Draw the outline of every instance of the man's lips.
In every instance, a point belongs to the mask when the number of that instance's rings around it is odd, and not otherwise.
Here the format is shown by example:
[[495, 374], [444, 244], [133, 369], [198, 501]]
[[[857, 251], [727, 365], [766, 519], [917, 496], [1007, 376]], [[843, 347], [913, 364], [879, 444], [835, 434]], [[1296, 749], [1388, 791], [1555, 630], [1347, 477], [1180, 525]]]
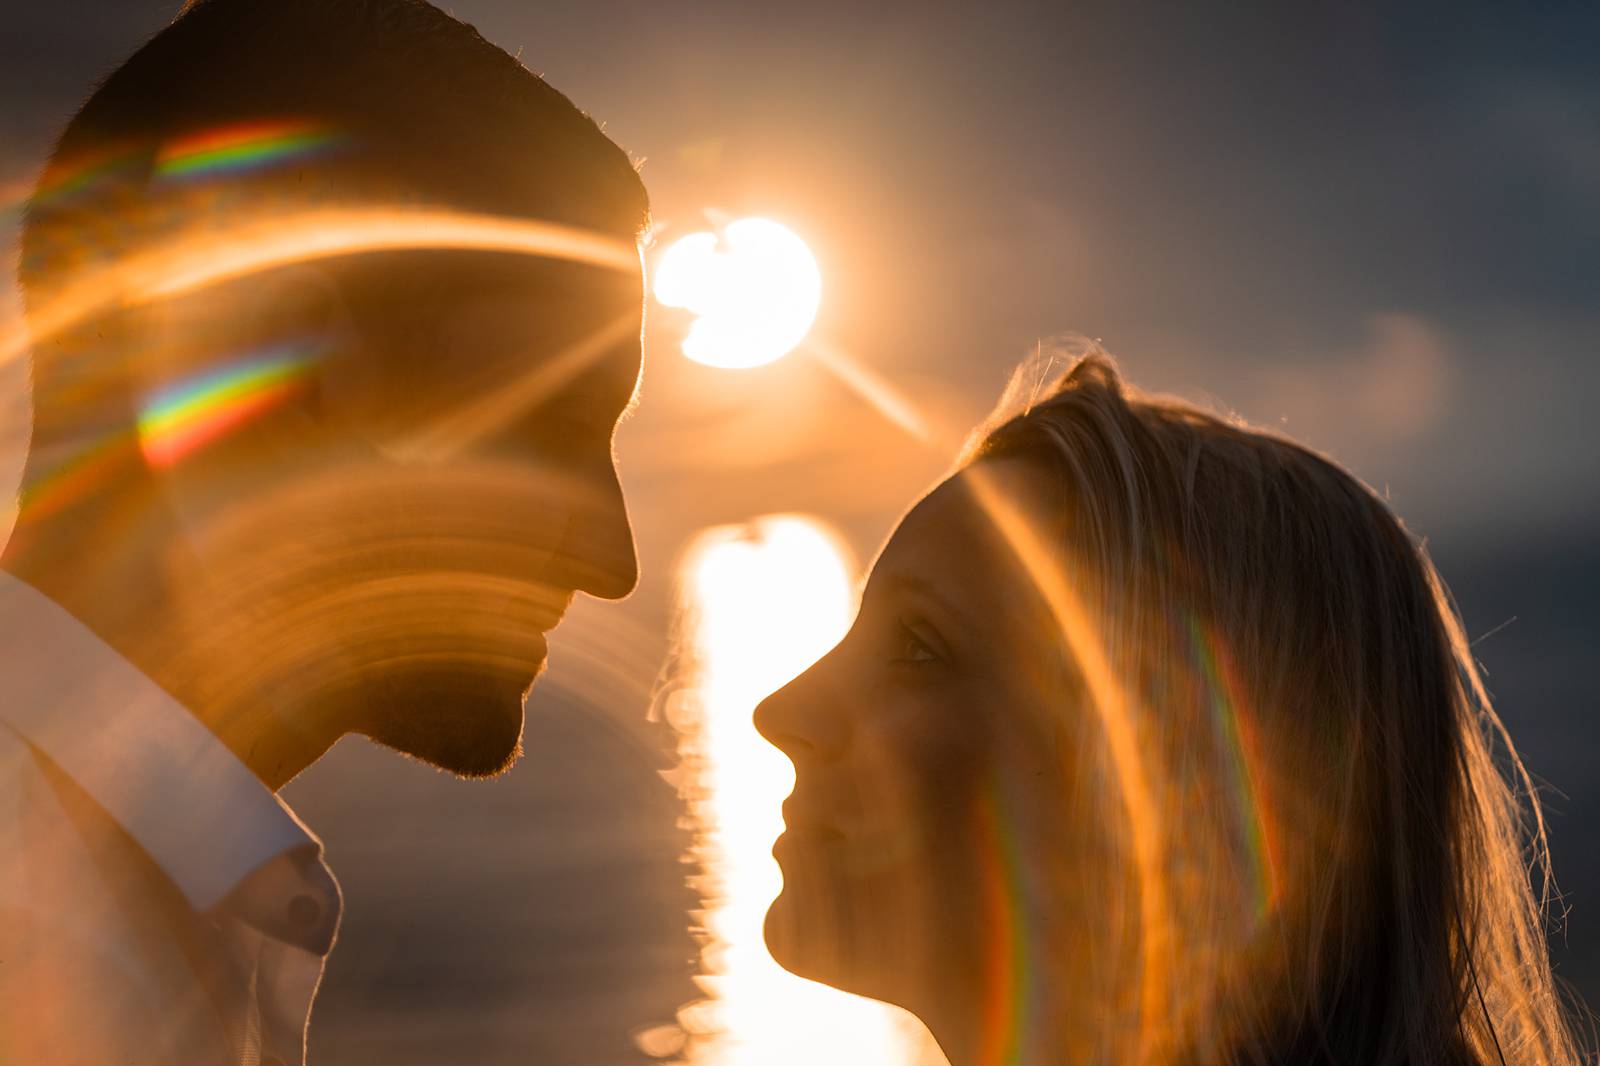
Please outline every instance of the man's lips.
[[553, 609], [548, 604], [514, 604], [509, 606], [511, 614], [523, 625], [545, 634], [558, 627], [564, 619], [566, 612], [565, 606]]
[[541, 602], [525, 602], [513, 608], [511, 613], [521, 628], [546, 635], [553, 631], [562, 623], [575, 595], [569, 592], [560, 598], [559, 603]]

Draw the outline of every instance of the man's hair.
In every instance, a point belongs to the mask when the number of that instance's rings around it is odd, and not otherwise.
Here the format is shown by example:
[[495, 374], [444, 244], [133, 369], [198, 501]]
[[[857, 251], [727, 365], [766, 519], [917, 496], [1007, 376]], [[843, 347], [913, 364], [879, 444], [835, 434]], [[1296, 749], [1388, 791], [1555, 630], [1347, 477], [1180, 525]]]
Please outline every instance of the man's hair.
[[164, 197], [193, 187], [194, 175], [252, 179], [270, 169], [275, 179], [341, 187], [336, 196], [370, 196], [376, 192], [466, 210], [498, 211], [635, 237], [648, 224], [648, 198], [629, 157], [565, 97], [470, 27], [421, 0], [195, 0], [103, 82], [66, 127], [38, 184], [24, 225], [20, 279], [30, 305], [87, 266], [104, 265], [192, 220]]

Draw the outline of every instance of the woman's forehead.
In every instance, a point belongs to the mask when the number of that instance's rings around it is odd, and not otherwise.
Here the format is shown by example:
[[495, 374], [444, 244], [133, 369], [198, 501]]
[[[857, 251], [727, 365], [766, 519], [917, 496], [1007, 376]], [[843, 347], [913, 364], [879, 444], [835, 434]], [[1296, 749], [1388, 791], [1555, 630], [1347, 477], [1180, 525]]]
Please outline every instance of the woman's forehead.
[[1044, 520], [1040, 474], [1024, 463], [1010, 459], [981, 461], [952, 475], [926, 495], [907, 514], [888, 541], [874, 567], [874, 575], [902, 574], [930, 580], [949, 579], [949, 593], [974, 601], [1007, 600], [1014, 605], [1019, 583], [1026, 581], [1026, 570], [990, 508], [995, 498], [1005, 499], [1016, 512]]

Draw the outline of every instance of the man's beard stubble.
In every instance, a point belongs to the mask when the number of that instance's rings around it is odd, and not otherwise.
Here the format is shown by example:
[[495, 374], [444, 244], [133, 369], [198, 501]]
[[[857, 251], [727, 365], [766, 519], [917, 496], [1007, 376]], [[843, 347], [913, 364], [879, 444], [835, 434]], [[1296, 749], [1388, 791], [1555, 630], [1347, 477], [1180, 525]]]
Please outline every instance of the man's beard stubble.
[[413, 662], [394, 666], [384, 677], [382, 689], [362, 712], [355, 731], [381, 745], [463, 778], [491, 778], [507, 771], [521, 757], [525, 698], [534, 678], [543, 668], [543, 663], [516, 673], [495, 664], [450, 662]]

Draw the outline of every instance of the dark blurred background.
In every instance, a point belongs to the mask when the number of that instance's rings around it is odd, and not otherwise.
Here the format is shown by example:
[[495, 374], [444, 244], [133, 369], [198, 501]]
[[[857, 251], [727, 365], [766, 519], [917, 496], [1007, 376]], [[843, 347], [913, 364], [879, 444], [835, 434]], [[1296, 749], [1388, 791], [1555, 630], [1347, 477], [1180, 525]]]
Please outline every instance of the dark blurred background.
[[[818, 335], [871, 366], [948, 427], [976, 420], [1035, 342], [1069, 330], [1100, 338], [1136, 383], [1233, 408], [1329, 450], [1382, 490], [1428, 544], [1457, 597], [1503, 714], [1544, 791], [1566, 926], [1552, 938], [1557, 970], [1600, 1005], [1600, 683], [1595, 672], [1600, 572], [1600, 152], [1600, 5], [1391, 5], [914, 4], [460, 0], [451, 9], [568, 94], [640, 159], [664, 238], [704, 224], [704, 210], [773, 216], [799, 232], [819, 256], [825, 284]], [[714, 371], [683, 360], [670, 316], [654, 316], [642, 408], [618, 439], [646, 578], [624, 606], [581, 605], [553, 641], [552, 669], [531, 703], [524, 763], [498, 782], [468, 785], [351, 740], [288, 788], [289, 802], [324, 838], [349, 904], [311, 1030], [314, 1062], [630, 1063], [644, 1059], [632, 1038], [695, 996], [680, 808], [659, 771], [671, 765], [672, 736], [646, 717], [651, 682], [665, 649], [676, 559], [696, 529], [775, 511], [808, 511], [838, 526], [864, 559], [947, 458], [917, 448], [803, 355], [751, 372]], [[0, 179], [14, 208], [60, 126], [96, 81], [177, 10], [176, 0], [7, 0], [0, 22]], [[14, 480], [22, 391], [12, 368], [0, 481]]]

